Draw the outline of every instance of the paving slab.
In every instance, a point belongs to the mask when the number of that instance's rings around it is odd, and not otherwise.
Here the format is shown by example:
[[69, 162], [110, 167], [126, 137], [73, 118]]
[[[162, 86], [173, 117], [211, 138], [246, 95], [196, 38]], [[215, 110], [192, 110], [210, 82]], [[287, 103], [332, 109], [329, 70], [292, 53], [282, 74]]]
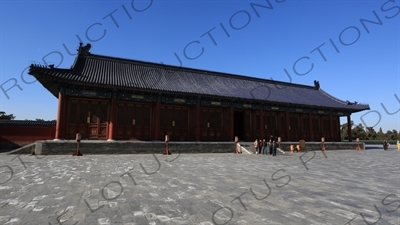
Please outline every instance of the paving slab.
[[35, 156], [27, 155], [0, 155], [0, 224], [130, 224], [147, 224], [151, 225], [168, 224], [236, 224], [241, 225], [252, 224], [339, 224], [343, 225], [366, 224], [400, 224], [400, 152], [393, 147], [386, 152], [377, 146], [363, 151], [350, 150], [280, 154], [276, 156], [222, 153], [182, 154], [163, 155], [159, 154], [109, 155], [84, 155], [79, 157], [63, 155]]

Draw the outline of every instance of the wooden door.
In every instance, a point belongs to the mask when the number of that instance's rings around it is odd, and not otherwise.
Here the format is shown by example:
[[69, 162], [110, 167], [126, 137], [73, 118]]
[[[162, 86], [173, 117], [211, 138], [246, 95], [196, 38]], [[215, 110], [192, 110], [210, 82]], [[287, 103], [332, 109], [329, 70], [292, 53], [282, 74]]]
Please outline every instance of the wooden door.
[[90, 101], [89, 104], [89, 110], [87, 115], [88, 117], [87, 122], [88, 120], [89, 139], [98, 139], [102, 140], [107, 138], [107, 127], [108, 111], [109, 111], [107, 102], [94, 101]]
[[151, 109], [150, 105], [141, 105], [137, 104], [139, 105], [135, 105], [134, 113], [132, 121], [133, 127], [133, 133], [137, 140], [150, 140], [151, 138], [150, 126], [151, 116]]
[[277, 117], [275, 112], [266, 112], [264, 115], [264, 127], [265, 131], [264, 132], [266, 139], [269, 139], [271, 135], [274, 135], [274, 133], [277, 129]]
[[71, 99], [69, 103], [68, 122], [68, 139], [75, 139], [76, 133], [80, 133], [83, 139], [96, 139], [103, 140], [107, 138], [108, 116], [109, 106], [108, 102], [104, 101], [88, 100], [75, 99]]
[[321, 140], [322, 135], [320, 125], [320, 117], [317, 115], [312, 115], [312, 131], [313, 137], [311, 137], [311, 141], [315, 141], [317, 142]]
[[288, 140], [286, 136], [286, 129], [288, 129], [288, 127], [286, 123], [286, 113], [284, 112], [279, 112], [277, 117], [278, 119], [278, 129], [276, 131], [276, 135], [279, 137], [281, 137], [281, 141], [286, 141]]
[[202, 109], [201, 114], [201, 140], [204, 141], [219, 141], [221, 140], [222, 118], [222, 110], [220, 109]]
[[329, 116], [321, 116], [321, 137], [324, 137], [326, 141], [330, 141], [332, 140], [331, 131], [330, 121]]
[[291, 140], [289, 141], [294, 141], [296, 142], [300, 140], [300, 127], [299, 114], [289, 114], [289, 120], [290, 124], [289, 125], [289, 135], [291, 135], [287, 138]]
[[168, 134], [170, 141], [183, 141], [188, 140], [189, 135], [188, 134], [188, 111], [189, 113], [188, 107], [178, 106], [162, 106], [160, 116], [160, 135], [159, 139], [164, 140], [166, 134]]
[[121, 103], [119, 102], [117, 110], [117, 139], [122, 140], [150, 140], [151, 138], [150, 125], [151, 119], [151, 109], [150, 105], [146, 104]]
[[[68, 129], [67, 138], [70, 139], [75, 139], [76, 135], [76, 133], [80, 133], [83, 139], [84, 139], [88, 138], [87, 125], [86, 127], [87, 121], [86, 115], [87, 109], [87, 102], [71, 99], [69, 102], [68, 120], [68, 124], [67, 131]], [[83, 113], [80, 112], [83, 111]]]
[[306, 141], [310, 141], [310, 131], [309, 122], [309, 118], [308, 114], [302, 114], [300, 117], [301, 122], [300, 135], [300, 139], [302, 139]]

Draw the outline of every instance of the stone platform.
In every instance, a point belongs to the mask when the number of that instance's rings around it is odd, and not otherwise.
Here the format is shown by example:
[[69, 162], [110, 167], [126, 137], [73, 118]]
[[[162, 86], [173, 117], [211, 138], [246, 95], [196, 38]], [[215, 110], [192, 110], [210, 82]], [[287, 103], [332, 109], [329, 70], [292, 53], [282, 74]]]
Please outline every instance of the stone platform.
[[[79, 143], [79, 148], [82, 154], [161, 154], [165, 152], [166, 146], [165, 142], [158, 141], [150, 142], [128, 141], [104, 141], [84, 140]], [[235, 146], [233, 142], [168, 142], [168, 149], [173, 153], [233, 153]], [[37, 141], [35, 145], [35, 155], [68, 155], [73, 153], [77, 147], [77, 141]]]
[[183, 154], [177, 155], [141, 154], [85, 155], [78, 157], [67, 155], [0, 155], [0, 224], [11, 225], [198, 225], [295, 225], [299, 224], [316, 225], [356, 225], [361, 224], [398, 225], [400, 221], [400, 193], [399, 189], [400, 153], [393, 145], [386, 152], [379, 146], [370, 146], [364, 151], [349, 150], [320, 152], [312, 151], [304, 153], [289, 153], [272, 156], [248, 154]]
[[[122, 141], [104, 141], [84, 140], [79, 143], [82, 154], [159, 154], [165, 152], [166, 143], [161, 141], [155, 142]], [[231, 153], [235, 150], [235, 144], [232, 142], [169, 142], [168, 147], [172, 153]], [[36, 141], [34, 150], [18, 151], [14, 152], [14, 154], [30, 154], [34, 152], [37, 155], [70, 155], [77, 149], [77, 142], [72, 140], [64, 141], [51, 141]], [[326, 142], [325, 147], [327, 151], [333, 150], [352, 149], [357, 149], [357, 143], [353, 142]], [[307, 142], [305, 151], [310, 151], [321, 150], [322, 146], [320, 142]], [[285, 151], [290, 151], [290, 145], [297, 145], [299, 142], [283, 142], [281, 145], [281, 149]], [[254, 147], [249, 143], [241, 145], [253, 153]], [[361, 149], [365, 149], [364, 143], [360, 143]]]

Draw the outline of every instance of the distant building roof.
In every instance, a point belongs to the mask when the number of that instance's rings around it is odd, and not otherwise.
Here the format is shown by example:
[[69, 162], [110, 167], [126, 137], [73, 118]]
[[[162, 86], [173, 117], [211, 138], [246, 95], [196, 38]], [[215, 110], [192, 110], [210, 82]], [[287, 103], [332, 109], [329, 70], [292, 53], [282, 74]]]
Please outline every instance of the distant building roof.
[[27, 120], [10, 120], [0, 119], [0, 126], [56, 126], [56, 121], [45, 121]]
[[274, 103], [328, 108], [333, 109], [339, 109], [351, 112], [357, 112], [369, 109], [369, 104], [352, 103], [340, 100], [323, 91], [319, 86], [319, 82], [314, 81], [314, 86], [310, 86], [237, 75], [160, 64], [93, 54], [89, 53], [89, 48], [80, 46], [78, 55], [71, 69], [60, 69], [53, 66], [31, 65], [28, 73], [34, 77], [57, 98], [60, 83], [77, 85], [89, 88], [97, 88], [168, 93], [232, 99], [241, 99], [247, 101], [261, 101], [267, 103]]

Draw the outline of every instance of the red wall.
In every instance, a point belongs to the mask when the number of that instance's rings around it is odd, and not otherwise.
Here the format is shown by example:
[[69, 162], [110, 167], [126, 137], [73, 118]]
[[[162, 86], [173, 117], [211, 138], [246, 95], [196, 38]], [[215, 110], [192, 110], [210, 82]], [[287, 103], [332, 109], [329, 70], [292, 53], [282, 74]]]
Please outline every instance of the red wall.
[[6, 126], [0, 126], [0, 149], [14, 149], [28, 144], [33, 143], [38, 140], [53, 140], [55, 136], [55, 126], [32, 125], [28, 126], [20, 125], [8, 125]]

